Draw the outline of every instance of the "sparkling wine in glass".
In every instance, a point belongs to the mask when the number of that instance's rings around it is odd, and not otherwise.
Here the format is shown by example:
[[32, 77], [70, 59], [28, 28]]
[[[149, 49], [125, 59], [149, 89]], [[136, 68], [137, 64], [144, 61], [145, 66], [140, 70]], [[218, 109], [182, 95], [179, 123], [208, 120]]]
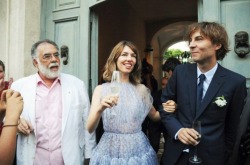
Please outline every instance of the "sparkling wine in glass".
[[189, 162], [196, 164], [198, 164], [202, 162], [202, 159], [201, 158], [197, 156], [197, 145], [198, 145], [201, 139], [201, 121], [197, 120], [198, 121], [194, 121], [192, 124], [192, 128], [198, 132], [199, 134], [197, 140], [196, 138], [197, 144], [195, 147], [194, 145], [194, 154], [193, 156], [189, 158]]
[[119, 95], [120, 89], [120, 72], [118, 71], [113, 71], [112, 75], [110, 88], [111, 92], [112, 95], [117, 96]]
[[[120, 90], [120, 72], [118, 71], [113, 71], [111, 81], [110, 87], [111, 95], [115, 96], [119, 96]], [[115, 114], [114, 109], [113, 107], [111, 113], [114, 115]]]
[[112, 86], [110, 87], [111, 93], [112, 95], [117, 96], [118, 96], [120, 91], [120, 87], [116, 86]]

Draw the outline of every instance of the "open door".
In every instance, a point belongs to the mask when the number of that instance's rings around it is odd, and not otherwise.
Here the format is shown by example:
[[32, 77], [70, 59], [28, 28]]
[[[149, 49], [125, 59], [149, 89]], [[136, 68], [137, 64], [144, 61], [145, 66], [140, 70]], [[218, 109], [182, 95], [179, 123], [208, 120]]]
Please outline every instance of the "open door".
[[247, 35], [250, 36], [250, 24], [249, 20], [250, 12], [250, 0], [240, 0], [236, 1], [230, 0], [232, 1], [225, 1], [221, 2], [221, 22], [225, 27], [228, 33], [230, 41], [230, 50], [231, 50], [226, 57], [222, 62], [223, 66], [239, 73], [247, 78], [247, 86], [249, 89], [250, 85], [250, 78], [249, 65], [250, 53], [247, 53], [247, 55], [243, 57], [239, 57], [235, 51], [235, 44], [236, 46], [235, 35], [239, 32], [243, 31], [249, 34]]
[[41, 30], [41, 39], [47, 38], [55, 41], [58, 45], [60, 50], [60, 54], [65, 57], [61, 58], [62, 62], [62, 72], [66, 73], [71, 74], [83, 80], [88, 88], [91, 75], [90, 70], [90, 47], [89, 43], [90, 33], [89, 9], [88, 5], [88, 1], [84, 0], [42, 0]]

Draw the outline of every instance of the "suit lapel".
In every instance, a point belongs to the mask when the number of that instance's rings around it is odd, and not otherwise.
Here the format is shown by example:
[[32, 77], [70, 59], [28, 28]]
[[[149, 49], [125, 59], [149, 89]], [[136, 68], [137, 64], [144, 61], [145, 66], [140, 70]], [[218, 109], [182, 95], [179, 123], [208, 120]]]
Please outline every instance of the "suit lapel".
[[191, 109], [192, 116], [192, 120], [195, 116], [196, 112], [196, 91], [195, 93], [197, 86], [197, 66], [196, 64], [194, 65], [190, 65], [188, 72], [189, 76], [189, 79], [187, 80], [189, 84], [189, 88], [188, 93], [189, 91], [188, 95], [191, 97], [189, 97]]
[[[27, 104], [28, 110], [29, 108], [28, 113], [28, 119], [31, 123], [34, 128], [35, 129], [36, 129], [35, 114], [36, 97], [36, 91], [37, 85], [36, 74], [30, 77], [27, 82], [29, 85], [25, 85], [25, 90], [23, 91], [31, 91], [26, 93], [25, 92], [26, 98], [30, 99], [26, 102], [30, 102], [32, 104]], [[35, 130], [34, 133], [36, 132]]]
[[62, 134], [60, 135], [63, 135], [67, 121], [69, 112], [70, 110], [70, 105], [72, 92], [67, 83], [67, 81], [63, 75], [62, 73], [61, 76], [61, 80], [62, 96]]
[[219, 64], [217, 70], [215, 73], [205, 95], [203, 100], [201, 104], [200, 110], [198, 110], [196, 117], [197, 118], [201, 115], [208, 105], [210, 103], [214, 101], [214, 98], [216, 94], [221, 87], [225, 81], [225, 78], [224, 80], [225, 75], [223, 71], [223, 69]]

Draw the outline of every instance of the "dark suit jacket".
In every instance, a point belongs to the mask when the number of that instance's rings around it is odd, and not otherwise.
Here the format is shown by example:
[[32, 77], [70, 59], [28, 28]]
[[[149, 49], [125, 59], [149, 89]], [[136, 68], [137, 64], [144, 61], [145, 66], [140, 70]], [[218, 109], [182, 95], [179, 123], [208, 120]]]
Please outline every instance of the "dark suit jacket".
[[236, 140], [235, 145], [234, 147], [232, 156], [230, 161], [230, 165], [234, 165], [243, 164], [240, 152], [240, 146], [242, 137], [245, 135], [248, 125], [249, 127], [250, 117], [250, 89], [246, 98], [246, 102], [242, 112], [241, 118], [239, 126]]
[[[178, 130], [182, 128], [191, 128], [192, 121], [197, 120], [201, 120], [202, 126], [202, 136], [201, 141], [198, 146], [198, 154], [203, 160], [203, 164], [208, 165], [223, 165], [232, 149], [236, 136], [236, 132], [240, 117], [241, 112], [244, 104], [244, 99], [246, 95], [246, 79], [242, 76], [227, 69], [226, 69], [219, 65], [216, 71], [205, 95], [199, 111], [196, 113], [196, 99], [197, 77], [197, 64], [184, 64], [176, 67], [173, 74], [168, 83], [167, 87], [162, 94], [162, 101], [165, 102], [170, 99], [174, 100], [178, 105], [178, 110], [174, 113], [167, 113], [161, 109], [160, 113], [162, 121], [170, 136], [166, 141], [166, 148], [164, 149], [163, 160], [164, 165], [171, 165], [175, 164], [184, 149], [189, 148], [178, 140], [175, 140], [174, 137]], [[224, 107], [220, 107], [215, 104], [216, 97], [220, 97], [225, 96], [227, 103]]]

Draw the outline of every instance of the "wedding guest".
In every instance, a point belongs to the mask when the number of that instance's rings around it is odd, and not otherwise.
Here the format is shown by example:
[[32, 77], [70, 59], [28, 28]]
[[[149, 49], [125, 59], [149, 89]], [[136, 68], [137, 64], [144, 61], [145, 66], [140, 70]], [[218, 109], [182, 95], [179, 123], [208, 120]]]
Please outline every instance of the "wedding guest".
[[[213, 22], [201, 22], [192, 25], [188, 30], [186, 38], [189, 42], [189, 46], [192, 58], [195, 63], [191, 64], [179, 65], [175, 68], [174, 72], [169, 81], [167, 87], [163, 92], [162, 97], [162, 101], [174, 100], [179, 105], [175, 113], [170, 113], [160, 110], [161, 119], [168, 132], [169, 136], [166, 141], [166, 147], [164, 148], [163, 161], [163, 165], [185, 165], [189, 164], [189, 157], [193, 156], [194, 151], [192, 146], [197, 146], [198, 155], [202, 160], [202, 164], [209, 165], [222, 165], [227, 163], [231, 154], [236, 137], [241, 112], [244, 105], [244, 99], [246, 95], [246, 78], [221, 66], [217, 61], [224, 58], [229, 50], [228, 43], [228, 36], [226, 30], [220, 24]], [[201, 123], [202, 134], [200, 143], [198, 144], [199, 133], [192, 128], [192, 122], [200, 119]]]
[[3, 62], [3, 61], [0, 60], [0, 95], [2, 91], [8, 89], [9, 85], [9, 83], [8, 82], [4, 80], [5, 76], [5, 66]]
[[[87, 124], [87, 128], [90, 133], [95, 130], [102, 115], [104, 131], [100, 141], [94, 150], [90, 164], [95, 165], [99, 164], [103, 165], [116, 164], [114, 165], [127, 164], [133, 164], [154, 165], [158, 164], [157, 157], [146, 136], [141, 129], [141, 124], [147, 115], [154, 120], [160, 120], [159, 112], [156, 111], [152, 105], [152, 100], [149, 89], [144, 85], [140, 83], [141, 74], [140, 76], [141, 65], [139, 53], [135, 45], [129, 41], [121, 41], [113, 48], [104, 68], [103, 78], [106, 82], [96, 87], [93, 95], [90, 113]], [[111, 82], [110, 84], [112, 72], [117, 70], [121, 72], [121, 82], [119, 86], [119, 96], [111, 95], [110, 92]], [[168, 110], [167, 106], [164, 110]], [[174, 108], [170, 106], [168, 107], [174, 109]]]
[[243, 109], [241, 116], [240, 123], [238, 129], [237, 136], [232, 155], [230, 159], [230, 165], [249, 165], [250, 163], [250, 90], [248, 90], [248, 94], [245, 100], [246, 102]]
[[[158, 91], [158, 83], [154, 76], [153, 75], [153, 66], [149, 63], [147, 62], [146, 58], [143, 58], [142, 63], [141, 79], [141, 83], [145, 85], [150, 90], [151, 94], [151, 95], [156, 92]], [[142, 130], [145, 134], [145, 135], [149, 136], [150, 122], [150, 120], [148, 116], [147, 116], [144, 120], [142, 124]]]
[[172, 57], [171, 57], [169, 58], [168, 58], [162, 66], [162, 71], [164, 71], [166, 75], [166, 77], [170, 78], [172, 75], [176, 66], [182, 63], [176, 58]]
[[[155, 122], [150, 120], [148, 126], [148, 137], [151, 145], [157, 154], [160, 146], [161, 133], [163, 132], [166, 132], [165, 128], [162, 124], [161, 121]], [[166, 87], [168, 80], [168, 78], [164, 77], [161, 80], [161, 89], [157, 91], [152, 93], [153, 101], [153, 105], [157, 111], [158, 111], [160, 107], [162, 104], [161, 100], [162, 90]], [[167, 134], [164, 134], [164, 138], [165, 137]]]
[[10, 87], [12, 82], [13, 82], [13, 78], [10, 78], [10, 81], [5, 81], [5, 66], [3, 62], [3, 61], [0, 60], [0, 96], [2, 92], [3, 91], [9, 88]]
[[148, 88], [150, 89], [151, 93], [152, 93], [158, 90], [158, 85], [157, 81], [153, 75], [153, 66], [149, 63], [147, 61], [145, 57], [142, 61], [142, 65], [141, 80], [142, 78], [141, 83], [143, 84]]
[[89, 134], [85, 127], [89, 109], [89, 97], [84, 82], [72, 75], [61, 73], [60, 57], [58, 47], [56, 43], [50, 40], [42, 40], [33, 44], [31, 51], [31, 54], [34, 66], [36, 67], [38, 72], [35, 74], [18, 80], [12, 83], [11, 88], [17, 90], [22, 94], [24, 102], [24, 107], [18, 128], [19, 132], [17, 142], [17, 165], [29, 165], [34, 164], [38, 165], [51, 164], [62, 165], [83, 164], [85, 159], [89, 159], [91, 156], [92, 150], [95, 146], [95, 133]]
[[[3, 61], [0, 60], [0, 97], [2, 93], [2, 92], [10, 87], [11, 84], [13, 80], [14, 79], [10, 78], [10, 81], [5, 81], [5, 66], [3, 62]], [[1, 132], [3, 124], [1, 117], [0, 119], [0, 135], [1, 133]], [[4, 116], [3, 114], [2, 116]]]
[[17, 127], [19, 123], [19, 118], [23, 108], [23, 101], [22, 97], [19, 92], [14, 91], [9, 89], [2, 92], [0, 100], [0, 115], [1, 119], [5, 118], [4, 121], [3, 129], [0, 136], [0, 164], [3, 165], [11, 165], [13, 162], [15, 154], [16, 148], [16, 141]]
[[[181, 64], [181, 63], [177, 58], [171, 57], [169, 58], [168, 58], [162, 66], [162, 71], [164, 71], [166, 75], [166, 77], [162, 78], [162, 89], [156, 92], [152, 93], [153, 99], [154, 99], [154, 103], [153, 104], [157, 111], [159, 110], [162, 104], [161, 98], [162, 92], [162, 90], [164, 90], [166, 88], [168, 80], [172, 75], [174, 70], [177, 65]], [[159, 122], [155, 122], [149, 121], [148, 138], [149, 136], [150, 144], [152, 145], [156, 152], [158, 152], [159, 148], [161, 133], [163, 133], [163, 136], [165, 140], [167, 137], [167, 132], [166, 128], [162, 125], [161, 121]], [[166, 144], [165, 142], [164, 145]]]

